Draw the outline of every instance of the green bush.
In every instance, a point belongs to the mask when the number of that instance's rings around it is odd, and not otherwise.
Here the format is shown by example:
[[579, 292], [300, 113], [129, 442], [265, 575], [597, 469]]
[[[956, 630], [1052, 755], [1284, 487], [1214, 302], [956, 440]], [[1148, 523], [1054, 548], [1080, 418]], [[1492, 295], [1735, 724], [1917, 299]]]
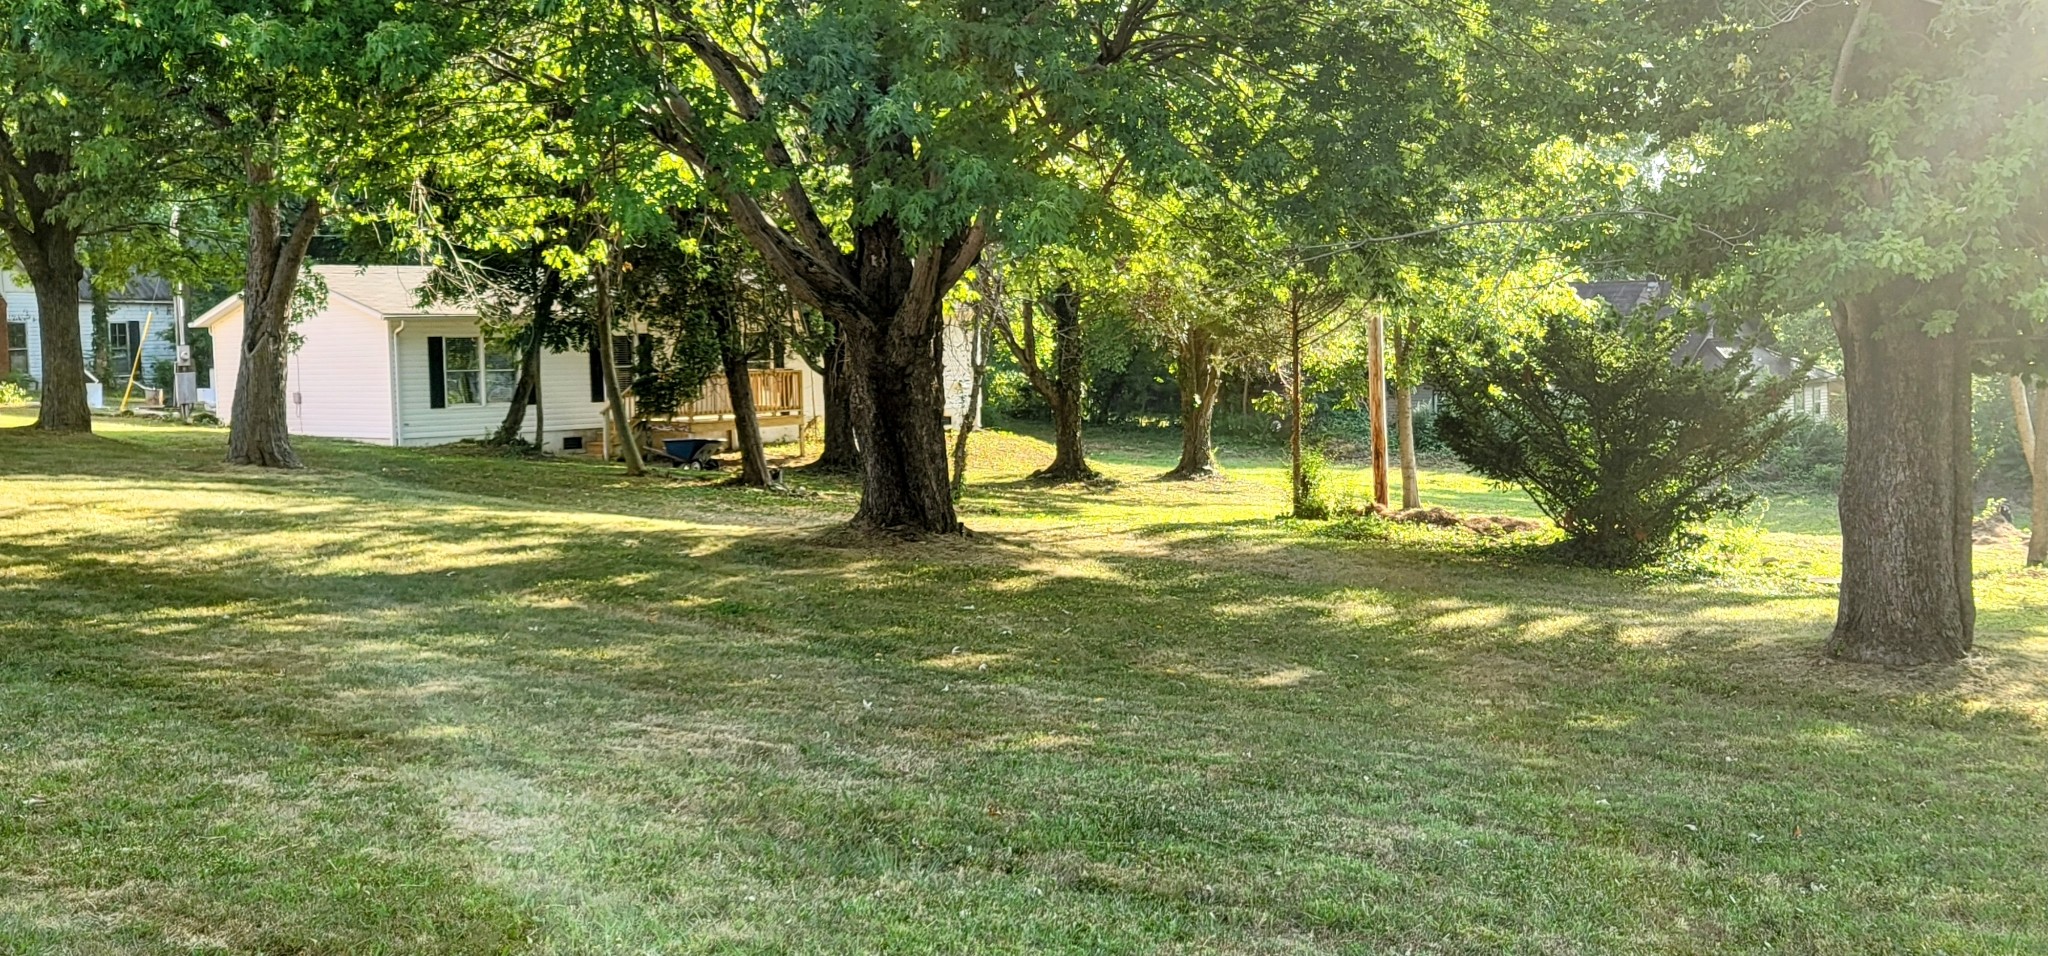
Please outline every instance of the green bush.
[[1841, 422], [1795, 415], [1786, 433], [1744, 477], [1747, 481], [1756, 485], [1838, 491], [1846, 458], [1846, 430]]
[[1542, 337], [1529, 342], [1490, 338], [1437, 345], [1431, 364], [1448, 404], [1435, 424], [1449, 448], [1482, 476], [1521, 486], [1567, 535], [1563, 554], [1577, 563], [1613, 568], [1639, 567], [1682, 547], [1681, 529], [1713, 515], [1738, 510], [1750, 500], [1726, 485], [1764, 456], [1793, 423], [1782, 409], [1798, 380], [1769, 378], [1741, 361], [1710, 371], [1696, 364], [1674, 365], [1670, 357], [1685, 331], [1668, 322], [1625, 324], [1612, 316], [1597, 322], [1562, 313], [1541, 316]]
[[1326, 458], [1320, 451], [1313, 449], [1304, 449], [1301, 462], [1302, 490], [1299, 505], [1295, 509], [1294, 517], [1317, 520], [1328, 518], [1336, 509], [1331, 499], [1331, 468]]
[[37, 382], [25, 373], [17, 373], [0, 379], [0, 406], [21, 405], [32, 403], [37, 400], [39, 393]]

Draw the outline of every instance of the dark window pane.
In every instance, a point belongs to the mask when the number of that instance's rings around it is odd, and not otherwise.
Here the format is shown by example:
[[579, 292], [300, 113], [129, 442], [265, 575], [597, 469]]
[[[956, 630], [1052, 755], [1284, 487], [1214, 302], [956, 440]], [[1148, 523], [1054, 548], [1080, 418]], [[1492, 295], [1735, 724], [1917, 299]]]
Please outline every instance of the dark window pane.
[[485, 373], [486, 391], [485, 400], [490, 403], [511, 403], [516, 389], [518, 372], [493, 368]]
[[475, 338], [451, 338], [446, 338], [444, 349], [445, 367], [450, 373], [479, 371], [481, 367], [479, 363], [480, 353], [479, 340]]
[[489, 345], [486, 350], [486, 369], [490, 371], [516, 371], [520, 364], [520, 357], [516, 352], [510, 349], [494, 345]]

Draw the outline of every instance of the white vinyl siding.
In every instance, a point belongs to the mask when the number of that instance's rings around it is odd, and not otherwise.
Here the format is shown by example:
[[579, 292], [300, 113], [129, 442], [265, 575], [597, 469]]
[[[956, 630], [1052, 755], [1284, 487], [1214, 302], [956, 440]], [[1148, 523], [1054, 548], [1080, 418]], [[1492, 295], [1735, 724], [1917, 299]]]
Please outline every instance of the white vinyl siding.
[[[337, 297], [326, 308], [292, 326], [302, 341], [287, 360], [288, 423], [293, 434], [391, 443], [393, 427], [390, 362], [391, 326], [382, 316]], [[217, 344], [215, 353], [238, 354], [238, 347]]]
[[[399, 373], [400, 444], [429, 445], [489, 437], [503, 421], [508, 408], [504, 400], [457, 405], [452, 387], [446, 408], [432, 408], [427, 338], [441, 336], [445, 346], [460, 338], [476, 339], [480, 336], [474, 321], [441, 318], [423, 319], [406, 319], [397, 337], [397, 365]], [[589, 356], [581, 351], [545, 354], [542, 369], [542, 388], [550, 449], [557, 448], [559, 432], [602, 428], [602, 406], [589, 401]], [[517, 370], [510, 352], [499, 351], [497, 359], [486, 358], [486, 367], [498, 367], [501, 373]], [[508, 399], [516, 374], [501, 376], [504, 399]], [[456, 367], [451, 355], [447, 369], [451, 377]], [[531, 409], [526, 423], [530, 437], [533, 421]], [[491, 398], [487, 383], [484, 398]]]
[[243, 333], [241, 313], [238, 306], [215, 322], [208, 329], [215, 344], [212, 354], [213, 365], [209, 377], [215, 393], [214, 413], [224, 422], [229, 420], [238, 379], [240, 347]]
[[[169, 327], [170, 303], [118, 301], [111, 304], [109, 323], [133, 323], [142, 341], [143, 357], [136, 396], [139, 402], [142, 387], [149, 385], [151, 369], [156, 361], [174, 359], [175, 349], [162, 335]], [[39, 381], [44, 377], [40, 319], [33, 290], [27, 283], [10, 276], [0, 276], [0, 296], [5, 298], [8, 322], [21, 324], [14, 331], [24, 333], [26, 341], [14, 340], [12, 344], [17, 362], [26, 354], [26, 372]], [[91, 307], [89, 299], [81, 297], [78, 320], [82, 346], [90, 368], [93, 348]], [[131, 362], [111, 371], [116, 383], [126, 383]], [[119, 386], [111, 383], [105, 391], [109, 403], [119, 403]], [[148, 326], [146, 333], [141, 329], [146, 322]], [[18, 364], [14, 371], [23, 371]]]
[[[333, 300], [328, 308], [293, 325], [301, 346], [287, 357], [287, 429], [294, 435], [350, 439], [385, 444], [393, 443], [390, 361], [390, 326], [382, 317], [351, 304]], [[238, 376], [243, 317], [238, 303], [209, 326], [216, 344], [211, 378], [217, 398], [215, 411], [224, 421], [230, 419]]]
[[949, 322], [944, 327], [941, 340], [942, 382], [946, 427], [956, 427], [967, 411], [971, 398], [973, 342], [968, 328], [956, 322]]

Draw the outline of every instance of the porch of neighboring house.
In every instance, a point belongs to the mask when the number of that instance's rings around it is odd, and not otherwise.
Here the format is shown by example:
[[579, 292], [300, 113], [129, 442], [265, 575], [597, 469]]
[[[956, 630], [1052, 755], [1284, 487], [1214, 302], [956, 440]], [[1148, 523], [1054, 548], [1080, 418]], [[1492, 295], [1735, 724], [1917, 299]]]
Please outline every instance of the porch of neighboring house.
[[[801, 446], [807, 445], [821, 426], [822, 383], [815, 372], [801, 368], [757, 368], [748, 372], [758, 419], [765, 442], [796, 442]], [[679, 409], [673, 416], [642, 421], [646, 439], [656, 449], [664, 439], [695, 438], [719, 439], [726, 443], [721, 452], [737, 451], [733, 411], [725, 376], [715, 375], [706, 381], [700, 398]]]

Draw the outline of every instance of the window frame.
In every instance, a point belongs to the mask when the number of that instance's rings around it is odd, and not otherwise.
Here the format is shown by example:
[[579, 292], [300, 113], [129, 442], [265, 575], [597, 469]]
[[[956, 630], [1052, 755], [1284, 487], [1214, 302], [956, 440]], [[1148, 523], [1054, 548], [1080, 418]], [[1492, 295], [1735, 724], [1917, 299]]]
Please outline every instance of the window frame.
[[[516, 350], [495, 346], [483, 335], [441, 336], [441, 401], [444, 408], [511, 404], [515, 397], [522, 358]], [[455, 360], [459, 341], [474, 349], [473, 365], [459, 367]], [[503, 389], [502, 397], [493, 398], [494, 375]]]
[[8, 367], [13, 373], [25, 376], [29, 374], [29, 334], [27, 321], [17, 321], [7, 320], [8, 340]]
[[132, 371], [138, 378], [143, 372], [136, 359], [142, 353], [141, 334], [141, 322], [116, 320], [108, 323], [109, 370], [117, 382], [126, 383]]
[[[478, 336], [444, 336], [442, 342], [443, 403], [445, 407], [484, 405], [483, 380], [484, 352], [482, 338]], [[456, 356], [458, 342], [469, 343], [473, 351], [469, 366], [457, 367]], [[458, 382], [465, 382], [466, 388], [458, 389]], [[458, 376], [467, 376], [466, 381]]]
[[[520, 372], [521, 358], [516, 350], [494, 346], [486, 339], [479, 337], [480, 351], [480, 363], [482, 367], [482, 405], [510, 405], [515, 400]], [[502, 399], [493, 399], [494, 389], [493, 376], [501, 376], [504, 390]], [[501, 359], [507, 364], [501, 366], [492, 364]]]

